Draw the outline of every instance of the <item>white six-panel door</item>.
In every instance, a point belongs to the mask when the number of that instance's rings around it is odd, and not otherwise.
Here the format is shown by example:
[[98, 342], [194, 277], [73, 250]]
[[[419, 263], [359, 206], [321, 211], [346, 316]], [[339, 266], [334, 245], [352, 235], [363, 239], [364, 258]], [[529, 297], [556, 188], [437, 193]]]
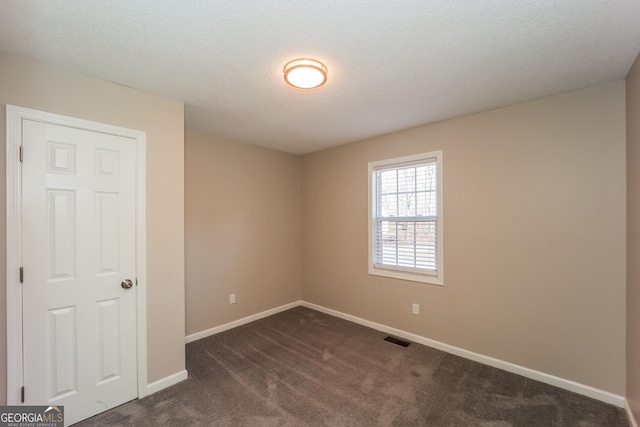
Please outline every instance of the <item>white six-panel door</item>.
[[42, 405], [64, 405], [67, 424], [89, 417], [137, 397], [136, 324], [136, 293], [134, 288], [125, 289], [120, 284], [130, 278], [135, 286], [136, 268], [136, 143], [128, 138], [32, 121], [24, 119], [22, 133], [24, 159], [22, 167], [23, 257], [24, 276], [23, 291], [23, 345], [25, 404]]

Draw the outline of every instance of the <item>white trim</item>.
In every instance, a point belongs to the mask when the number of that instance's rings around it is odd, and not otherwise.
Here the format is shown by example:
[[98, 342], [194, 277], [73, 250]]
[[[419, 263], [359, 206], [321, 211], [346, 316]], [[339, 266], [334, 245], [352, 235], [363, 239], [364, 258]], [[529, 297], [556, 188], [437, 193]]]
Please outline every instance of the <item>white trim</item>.
[[138, 397], [144, 397], [148, 390], [147, 382], [146, 323], [146, 190], [145, 182], [146, 172], [146, 133], [139, 131], [20, 107], [6, 105], [6, 169], [7, 173], [6, 218], [7, 241], [6, 246], [7, 361], [7, 405], [21, 405], [20, 390], [23, 384], [22, 323], [22, 293], [17, 272], [22, 264], [22, 243], [21, 168], [19, 160], [19, 148], [22, 142], [22, 121], [26, 119], [34, 121], [130, 138], [136, 141], [137, 151], [136, 232], [136, 257], [137, 279], [136, 293], [137, 327], [137, 381]]
[[491, 366], [538, 381], [574, 392], [623, 408], [626, 401], [624, 397], [569, 380], [561, 378], [525, 367], [476, 353], [457, 347], [394, 328], [373, 322], [308, 302], [302, 301], [302, 306], [312, 309], [393, 335], [468, 359]]
[[215, 327], [186, 336], [185, 341], [186, 344], [199, 340], [248, 323], [279, 313], [304, 304], [302, 301], [296, 301], [291, 303], [290, 303], [274, 308], [255, 314]]
[[13, 111], [13, 107], [7, 105], [6, 110], [6, 305], [7, 327], [7, 405], [19, 405], [21, 401], [21, 388], [23, 383], [22, 366], [22, 294], [19, 279], [19, 269], [22, 265], [22, 223], [21, 200], [21, 166], [19, 158], [19, 150], [22, 139], [22, 117]]
[[147, 291], [146, 262], [146, 133], [134, 131], [138, 133], [137, 142], [136, 213], [136, 293], [137, 309], [136, 316], [137, 338], [137, 374], [138, 398], [143, 398], [148, 394], [147, 375], [147, 334], [146, 295]]
[[166, 388], [176, 384], [188, 378], [188, 373], [185, 369], [181, 371], [176, 373], [149, 384], [146, 387], [146, 391], [147, 395], [153, 394]]
[[632, 411], [629, 405], [628, 399], [625, 399], [624, 403], [624, 407], [631, 427], [638, 427], [638, 423], [636, 421]]
[[[369, 162], [368, 167], [368, 249], [368, 274], [437, 285], [444, 285], [444, 236], [443, 232], [444, 215], [443, 192], [444, 187], [443, 178], [443, 150], [438, 150], [430, 152]], [[429, 273], [423, 273], [418, 270], [389, 266], [376, 266], [374, 262], [373, 227], [374, 205], [372, 180], [375, 171], [383, 167], [395, 168], [417, 163], [435, 158], [437, 177], [437, 270], [435, 274]]]
[[246, 324], [298, 306], [305, 307], [389, 334], [402, 338], [471, 360], [547, 384], [567, 390], [611, 404], [621, 408], [626, 408], [633, 427], [638, 427], [633, 418], [626, 399], [622, 396], [532, 369], [502, 360], [480, 354], [401, 330], [367, 320], [302, 300], [300, 300], [274, 308], [200, 332], [189, 335], [185, 338], [187, 344]]
[[185, 339], [187, 344], [198, 340], [269, 316], [298, 306], [302, 306], [380, 331], [468, 359], [500, 369], [589, 397], [626, 409], [633, 426], [638, 427], [628, 406], [626, 399], [622, 396], [569, 380], [558, 377], [498, 359], [480, 354], [388, 326], [377, 323], [302, 300], [294, 302], [259, 313], [203, 331], [189, 335]]

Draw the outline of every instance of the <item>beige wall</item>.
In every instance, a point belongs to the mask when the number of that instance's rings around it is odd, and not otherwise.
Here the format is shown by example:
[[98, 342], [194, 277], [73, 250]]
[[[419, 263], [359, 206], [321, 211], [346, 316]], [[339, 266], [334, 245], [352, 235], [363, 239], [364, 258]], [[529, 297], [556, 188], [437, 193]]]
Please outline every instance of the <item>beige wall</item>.
[[[625, 82], [616, 82], [396, 133], [304, 156], [302, 165], [303, 299], [323, 306], [624, 396], [625, 390]], [[367, 275], [367, 162], [440, 149], [444, 152], [445, 287]], [[421, 315], [411, 315], [411, 303], [420, 303]]]
[[[617, 82], [439, 123], [299, 157], [188, 131], [184, 155], [183, 104], [19, 57], [0, 53], [0, 102], [147, 131], [148, 323], [149, 383], [184, 369], [184, 241], [187, 258], [186, 330], [188, 335], [302, 298], [341, 311], [618, 394], [625, 394], [625, 167], [624, 82]], [[367, 162], [437, 149], [444, 150], [445, 220], [445, 287], [440, 287], [367, 275]], [[633, 307], [640, 307], [640, 287], [629, 262], [628, 394], [636, 412], [640, 406], [640, 369], [630, 363], [640, 355], [639, 319], [633, 319]], [[640, 148], [638, 123], [640, 72], [637, 63], [627, 82], [628, 107], [629, 162], [636, 162]], [[639, 251], [633, 244], [632, 214], [638, 201], [631, 190], [639, 175], [629, 170], [629, 260]], [[6, 343], [4, 289], [0, 308], [0, 342]], [[5, 275], [5, 229], [0, 230], [0, 274]], [[0, 150], [0, 197], [4, 202], [4, 150]], [[5, 401], [5, 372], [0, 369], [0, 402]], [[410, 315], [413, 302], [421, 304], [421, 316]], [[0, 344], [0, 364], [6, 364], [4, 344]], [[5, 136], [4, 112], [0, 120], [0, 135]], [[236, 305], [228, 304], [229, 293], [236, 293]]]
[[640, 55], [627, 77], [626, 86], [627, 126], [627, 352], [626, 356], [627, 378], [627, 398], [636, 420], [640, 422], [640, 262], [640, 128]]
[[[157, 96], [85, 76], [60, 68], [0, 52], [0, 139], [5, 146], [5, 104], [9, 104], [145, 131], [147, 140], [147, 281], [148, 381], [152, 382], [183, 370], [185, 365], [184, 342], [184, 108], [181, 102]], [[6, 366], [5, 288], [2, 286], [0, 306], [0, 366]], [[2, 202], [0, 221], [5, 224], [5, 148], [0, 149], [0, 198]], [[0, 230], [0, 275], [5, 278], [5, 227]], [[0, 401], [6, 402], [6, 373], [3, 368], [0, 372]]]
[[[186, 138], [186, 330], [188, 335], [204, 330], [300, 299], [301, 262], [300, 247], [300, 157], [250, 145], [226, 140], [187, 130]], [[236, 304], [229, 304], [230, 293], [236, 294]]]

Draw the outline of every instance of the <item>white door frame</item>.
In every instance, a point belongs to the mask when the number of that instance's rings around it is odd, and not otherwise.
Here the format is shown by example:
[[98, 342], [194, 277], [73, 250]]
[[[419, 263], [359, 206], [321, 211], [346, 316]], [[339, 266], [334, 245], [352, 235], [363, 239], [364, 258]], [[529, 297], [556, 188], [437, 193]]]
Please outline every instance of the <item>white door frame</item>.
[[147, 395], [147, 347], [146, 324], [146, 163], [146, 133], [139, 131], [15, 106], [7, 105], [6, 110], [6, 291], [7, 329], [7, 405], [21, 405], [21, 390], [23, 386], [22, 299], [22, 286], [20, 282], [19, 272], [22, 265], [22, 203], [21, 190], [22, 182], [20, 156], [20, 149], [22, 142], [22, 121], [26, 119], [34, 121], [130, 138], [136, 142], [137, 148], [136, 193], [136, 286], [137, 378], [138, 399]]

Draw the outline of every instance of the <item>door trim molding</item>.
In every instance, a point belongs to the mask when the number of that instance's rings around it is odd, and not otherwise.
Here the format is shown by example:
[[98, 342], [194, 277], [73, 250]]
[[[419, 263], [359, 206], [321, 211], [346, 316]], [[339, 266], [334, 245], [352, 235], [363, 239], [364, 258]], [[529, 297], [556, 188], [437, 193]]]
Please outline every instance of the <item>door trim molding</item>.
[[22, 120], [29, 120], [129, 138], [136, 142], [137, 152], [136, 193], [136, 273], [137, 279], [136, 296], [137, 364], [137, 387], [138, 399], [147, 395], [147, 346], [146, 323], [146, 132], [144, 132], [10, 105], [6, 105], [6, 299], [7, 323], [7, 405], [21, 405], [21, 388], [23, 384], [22, 323], [22, 291], [19, 276], [19, 269], [22, 265], [22, 241], [21, 166], [19, 156], [22, 139]]

